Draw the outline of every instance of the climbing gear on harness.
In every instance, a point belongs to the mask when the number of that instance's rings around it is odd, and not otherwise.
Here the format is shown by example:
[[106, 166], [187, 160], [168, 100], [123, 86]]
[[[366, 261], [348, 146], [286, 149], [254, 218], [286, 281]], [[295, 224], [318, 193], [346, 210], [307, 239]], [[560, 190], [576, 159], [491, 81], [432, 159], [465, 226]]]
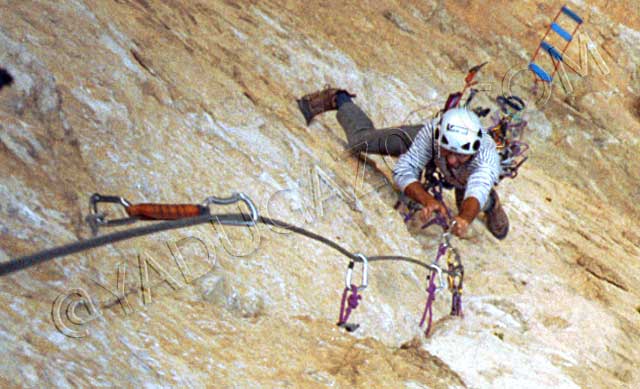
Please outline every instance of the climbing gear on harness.
[[477, 65], [476, 65], [469, 69], [464, 81], [465, 81], [465, 85], [461, 93], [462, 94], [470, 87], [478, 84], [478, 82], [473, 80], [478, 72], [489, 62], [484, 62], [484, 63]]
[[459, 104], [461, 100], [462, 96], [462, 92], [457, 92], [449, 95], [445, 104], [445, 106], [442, 112], [446, 112], [451, 109], [456, 108]]
[[299, 108], [305, 119], [307, 125], [309, 125], [315, 116], [324, 112], [337, 109], [337, 102], [336, 97], [339, 92], [344, 92], [351, 97], [355, 97], [357, 96], [343, 89], [331, 88], [326, 88], [320, 91], [308, 94], [296, 100]]
[[[428, 296], [419, 326], [422, 327], [428, 318], [425, 336], [429, 336], [432, 326], [432, 319], [433, 315], [432, 306], [435, 301], [436, 294], [445, 288], [445, 285], [442, 274], [446, 273], [450, 291], [452, 294], [452, 306], [450, 315], [455, 316], [462, 316], [462, 306], [461, 298], [464, 269], [458, 251], [450, 243], [451, 231], [456, 222], [454, 220], [449, 229], [443, 232], [436, 256], [430, 267], [431, 272], [426, 277], [428, 284], [426, 289]], [[443, 270], [438, 264], [439, 260], [447, 253], [447, 271]], [[439, 286], [436, 286], [436, 275], [439, 281]]]
[[[520, 140], [528, 123], [521, 118], [526, 104], [519, 96], [497, 96], [495, 102], [499, 108], [492, 116], [493, 124], [486, 131], [495, 141], [497, 150], [500, 157], [500, 180], [506, 177], [515, 178], [518, 174], [518, 170], [528, 158], [526, 154], [530, 146]], [[443, 110], [436, 114], [433, 120], [442, 124], [436, 126], [434, 138], [441, 141], [434, 143], [434, 150], [440, 150], [435, 146], [438, 142], [441, 147], [447, 148], [442, 139], [444, 132], [442, 128], [447, 112], [454, 112], [460, 104], [465, 90], [473, 84], [473, 77], [484, 64], [472, 68], [467, 76], [463, 91], [450, 94]], [[443, 203], [442, 194], [437, 191], [443, 188], [451, 189], [453, 186], [447, 183], [443, 178], [437, 166], [429, 166], [425, 167], [426, 175], [421, 185], [439, 201]], [[495, 236], [504, 238], [508, 231], [508, 219], [502, 208], [498, 207], [494, 213], [487, 213], [491, 232]], [[394, 208], [400, 211], [406, 224], [423, 207], [402, 193], [398, 193], [398, 199]], [[463, 188], [456, 187], [456, 204], [459, 212], [464, 195]], [[436, 224], [444, 226], [445, 221], [437, 216], [425, 224], [423, 228]], [[477, 94], [477, 90], [471, 88], [470, 94], [463, 107], [468, 109], [473, 98]], [[487, 115], [490, 110], [479, 107], [472, 109], [472, 111], [483, 116]], [[404, 204], [406, 211], [399, 209]], [[431, 187], [431, 191], [426, 189]]]
[[514, 95], [508, 96], [503, 95], [496, 97], [496, 101], [500, 108], [502, 112], [506, 114], [510, 114], [510, 109], [515, 112], [519, 112], [523, 110], [526, 105], [523, 100], [519, 97]]
[[529, 158], [525, 155], [529, 148], [529, 145], [520, 140], [528, 123], [522, 119], [522, 112], [525, 107], [524, 101], [517, 96], [503, 96], [496, 97], [496, 102], [500, 108], [500, 112], [495, 112], [492, 117], [493, 125], [488, 128], [487, 133], [494, 139], [499, 154], [501, 158], [501, 166], [500, 179], [507, 177], [514, 178], [517, 176], [519, 167]]
[[493, 188], [490, 192], [490, 197], [489, 201], [492, 202], [489, 209], [485, 212], [487, 216], [487, 227], [494, 237], [500, 240], [504, 239], [507, 235], [509, 230], [509, 222], [508, 217], [501, 205], [497, 192]]
[[464, 107], [467, 108], [475, 96], [478, 90], [470, 87], [478, 84], [478, 82], [473, 80], [478, 73], [488, 62], [483, 63], [470, 68], [464, 80], [465, 84], [462, 91], [453, 93], [448, 96], [445, 106], [442, 112], [445, 113], [449, 110], [458, 107], [463, 96], [467, 89], [471, 88], [469, 96], [465, 102]]
[[467, 99], [463, 107], [469, 109], [470, 109], [480, 118], [487, 116], [490, 112], [490, 108], [486, 108], [478, 107], [472, 109], [470, 108], [470, 104], [473, 99], [479, 91], [479, 90], [471, 88], [469, 96]]
[[[352, 275], [355, 264], [353, 258], [349, 263], [345, 279], [345, 287], [341, 300], [339, 320], [337, 325], [344, 328], [349, 332], [355, 331], [361, 325], [347, 322], [352, 311], [358, 307], [358, 302], [362, 299], [362, 295], [358, 293], [362, 291], [368, 286], [368, 260], [363, 254], [359, 253], [355, 255], [360, 258], [363, 264], [362, 275], [362, 282], [359, 287], [352, 283]], [[350, 294], [347, 298], [348, 292]]]
[[[517, 176], [519, 167], [527, 160], [526, 152], [530, 149], [528, 145], [520, 140], [527, 123], [521, 116], [526, 104], [520, 97], [503, 95], [496, 98], [496, 103], [500, 108], [499, 112], [495, 112], [492, 117], [493, 123], [487, 130], [496, 143], [501, 159], [501, 168], [500, 179], [506, 177], [513, 178]], [[465, 86], [462, 91], [450, 94], [445, 105], [444, 112], [457, 108], [466, 90], [477, 83], [472, 80], [478, 72], [487, 62], [470, 69], [465, 81]], [[469, 109], [479, 117], [487, 116], [490, 112], [489, 108], [478, 107], [471, 109], [470, 105], [478, 90], [471, 88], [469, 95], [463, 107]], [[444, 113], [442, 113], [441, 123], [444, 119]], [[440, 146], [446, 148], [440, 141]]]
[[465, 108], [452, 108], [445, 112], [435, 130], [434, 137], [436, 137], [439, 146], [445, 149], [459, 154], [470, 155], [474, 154], [479, 150], [483, 133], [483, 127], [477, 115], [473, 112]]

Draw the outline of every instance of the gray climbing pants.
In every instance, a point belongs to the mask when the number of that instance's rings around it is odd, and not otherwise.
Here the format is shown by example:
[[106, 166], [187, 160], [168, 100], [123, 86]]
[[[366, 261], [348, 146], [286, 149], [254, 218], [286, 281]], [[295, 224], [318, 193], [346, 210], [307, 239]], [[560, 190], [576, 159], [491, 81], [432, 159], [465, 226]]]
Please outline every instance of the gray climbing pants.
[[345, 132], [348, 142], [348, 146], [349, 150], [355, 153], [360, 152], [383, 155], [398, 156], [406, 152], [409, 148], [413, 140], [423, 125], [406, 125], [390, 128], [380, 129], [376, 129], [370, 119], [361, 108], [352, 102], [346, 102], [339, 107], [337, 114], [337, 119]]

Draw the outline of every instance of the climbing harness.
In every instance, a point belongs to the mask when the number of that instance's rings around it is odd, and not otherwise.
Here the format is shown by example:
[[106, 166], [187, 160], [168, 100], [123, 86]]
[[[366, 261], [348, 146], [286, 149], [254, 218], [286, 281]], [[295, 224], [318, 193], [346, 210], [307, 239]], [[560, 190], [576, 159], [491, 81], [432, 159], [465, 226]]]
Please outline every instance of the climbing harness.
[[[432, 326], [433, 313], [432, 308], [437, 293], [446, 288], [442, 273], [447, 273], [447, 280], [449, 289], [452, 294], [452, 304], [450, 316], [462, 316], [462, 303], [461, 299], [464, 270], [459, 253], [451, 244], [450, 240], [451, 234], [450, 232], [455, 224], [455, 220], [449, 229], [443, 232], [436, 256], [435, 260], [429, 266], [431, 272], [427, 274], [427, 299], [421, 320], [419, 326], [422, 327], [427, 320], [427, 326], [425, 332], [425, 336], [429, 336]], [[447, 270], [443, 270], [437, 262], [446, 254], [447, 256]], [[437, 277], [439, 286], [435, 286]]]
[[351, 313], [351, 312], [357, 308], [362, 296], [359, 292], [363, 291], [368, 286], [368, 259], [362, 253], [355, 254], [362, 260], [362, 282], [359, 287], [352, 283], [352, 275], [355, 264], [355, 262], [352, 258], [348, 266], [345, 279], [345, 288], [342, 295], [339, 319], [337, 325], [344, 328], [349, 332], [355, 331], [361, 325], [347, 322]]

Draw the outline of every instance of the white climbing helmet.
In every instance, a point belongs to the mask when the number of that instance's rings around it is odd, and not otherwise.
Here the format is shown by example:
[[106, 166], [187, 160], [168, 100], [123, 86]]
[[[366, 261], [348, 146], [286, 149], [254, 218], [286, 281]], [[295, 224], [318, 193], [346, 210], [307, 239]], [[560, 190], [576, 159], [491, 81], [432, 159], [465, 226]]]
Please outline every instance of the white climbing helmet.
[[456, 153], [470, 155], [474, 154], [479, 150], [483, 133], [483, 128], [479, 118], [476, 114], [469, 110], [464, 108], [454, 108], [448, 110], [443, 114], [439, 124], [436, 129], [435, 134], [438, 141], [439, 145], [445, 149]]

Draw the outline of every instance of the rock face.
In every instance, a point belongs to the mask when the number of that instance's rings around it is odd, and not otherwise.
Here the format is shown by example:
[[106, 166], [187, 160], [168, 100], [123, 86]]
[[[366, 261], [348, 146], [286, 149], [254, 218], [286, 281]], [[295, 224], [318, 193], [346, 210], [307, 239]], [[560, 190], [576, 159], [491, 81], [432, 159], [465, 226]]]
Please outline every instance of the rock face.
[[[572, 86], [556, 83], [544, 99], [528, 98], [530, 157], [516, 180], [503, 181], [498, 188], [511, 221], [511, 235], [498, 243], [477, 220], [467, 239], [455, 241], [465, 263], [464, 319], [448, 318], [449, 295], [437, 295], [434, 334], [424, 339], [418, 324], [425, 299], [425, 269], [406, 263], [374, 263], [370, 269], [370, 285], [353, 317], [362, 327], [350, 334], [335, 326], [348, 260], [328, 247], [274, 227], [239, 228], [205, 225], [131, 240], [44, 263], [0, 279], [0, 382], [2, 386], [208, 386], [563, 387], [640, 387], [640, 339], [640, 209], [640, 143], [640, 9], [637, 2], [577, 1], [569, 5], [587, 20], [582, 28], [603, 58], [606, 70], [588, 55], [589, 74], [568, 76]], [[346, 140], [332, 112], [306, 127], [294, 99], [328, 84], [349, 89], [379, 127], [423, 119], [460, 86], [468, 67], [489, 60], [479, 77], [491, 91], [479, 99], [485, 106], [508, 86], [526, 93], [531, 80], [523, 69], [559, 6], [551, 2], [478, 1], [344, 2], [116, 0], [109, 2], [65, 0], [53, 2], [5, 1], [0, 4], [0, 64], [14, 80], [0, 92], [0, 261], [90, 236], [85, 220], [90, 193], [116, 194], [137, 202], [199, 203], [204, 197], [241, 191], [251, 196], [263, 214], [299, 225], [367, 255], [402, 255], [433, 261], [440, 231], [406, 226], [393, 207], [396, 195], [389, 181], [392, 158], [371, 157], [367, 166], [345, 150]], [[569, 54], [578, 59], [586, 41], [570, 46]], [[214, 211], [234, 212], [231, 206]]]

